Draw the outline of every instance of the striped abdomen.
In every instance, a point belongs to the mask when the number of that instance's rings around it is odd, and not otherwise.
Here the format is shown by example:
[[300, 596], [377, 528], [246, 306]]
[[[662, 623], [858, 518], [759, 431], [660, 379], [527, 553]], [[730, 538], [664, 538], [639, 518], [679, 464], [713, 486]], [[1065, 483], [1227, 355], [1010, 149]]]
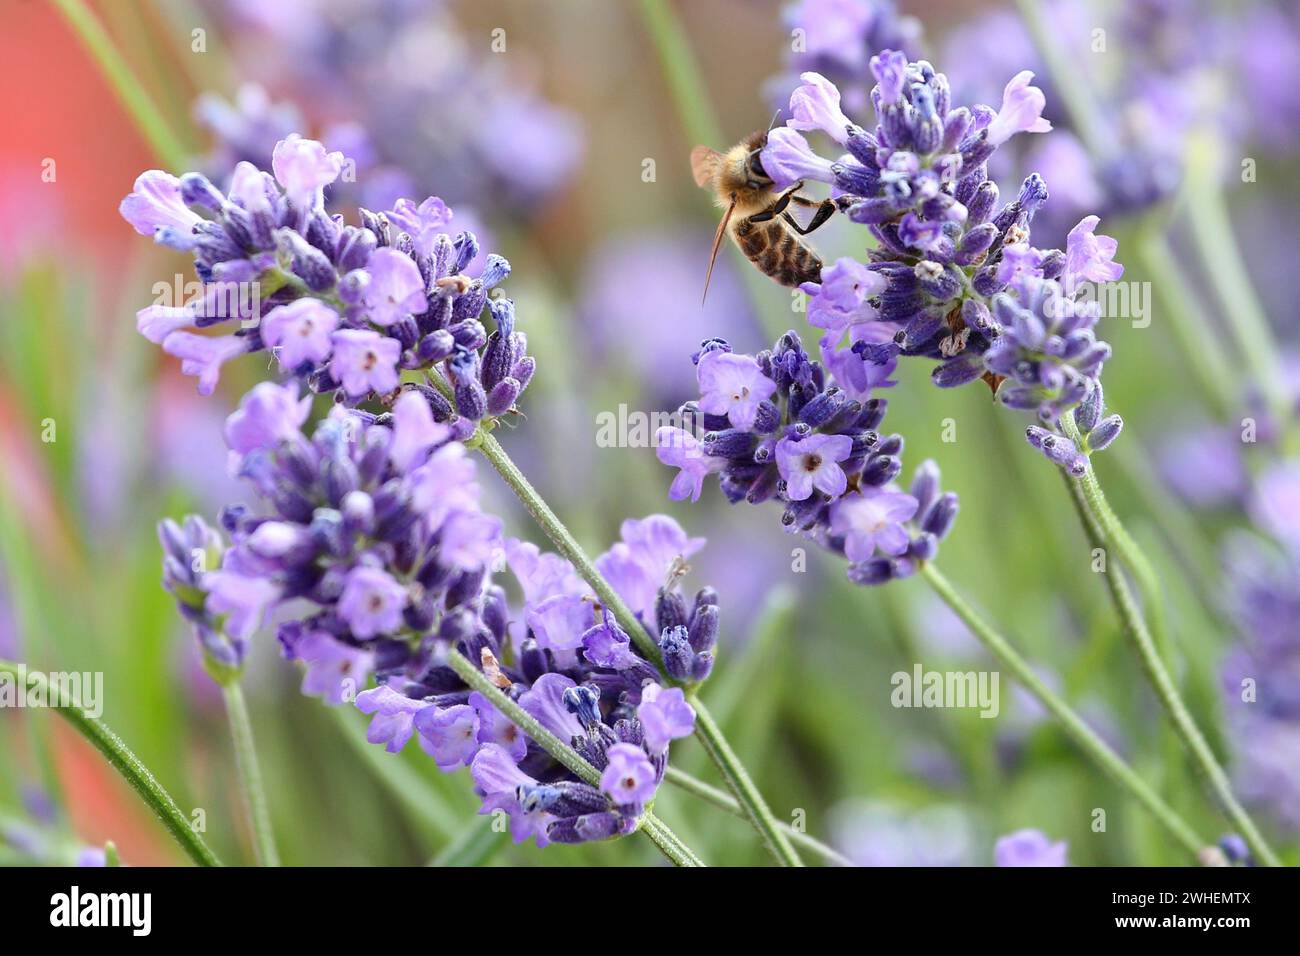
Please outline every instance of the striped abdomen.
[[819, 256], [808, 246], [781, 220], [754, 223], [745, 218], [734, 227], [733, 237], [743, 254], [765, 274], [784, 286], [796, 287], [805, 282], [819, 282], [822, 262]]

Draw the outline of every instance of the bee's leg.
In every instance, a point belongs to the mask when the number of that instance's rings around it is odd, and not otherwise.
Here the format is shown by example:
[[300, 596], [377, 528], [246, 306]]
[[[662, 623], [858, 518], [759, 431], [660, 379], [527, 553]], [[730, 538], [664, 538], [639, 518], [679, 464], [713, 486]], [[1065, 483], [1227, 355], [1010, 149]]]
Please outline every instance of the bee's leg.
[[768, 222], [785, 213], [791, 201], [804, 203], [809, 202], [794, 195], [804, 184], [802, 179], [792, 185], [775, 199], [772, 205], [748, 218], [747, 222], [756, 223]]
[[817, 212], [813, 218], [806, 227], [801, 227], [788, 212], [783, 213], [783, 217], [792, 228], [800, 235], [807, 235], [814, 231], [826, 222], [836, 210], [836, 206], [833, 200], [828, 199], [818, 203], [799, 197], [792, 197], [794, 201], [800, 205], [817, 208]]

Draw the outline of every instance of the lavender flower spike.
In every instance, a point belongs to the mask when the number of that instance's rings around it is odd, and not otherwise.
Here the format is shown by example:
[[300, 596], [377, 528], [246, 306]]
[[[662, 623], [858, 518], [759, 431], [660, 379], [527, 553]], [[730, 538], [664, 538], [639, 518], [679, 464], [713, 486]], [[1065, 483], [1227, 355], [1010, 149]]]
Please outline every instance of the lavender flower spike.
[[[327, 213], [324, 192], [342, 175], [343, 157], [294, 133], [276, 144], [271, 160], [274, 178], [246, 161], [236, 164], [224, 195], [200, 172], [174, 177], [156, 170], [143, 174], [121, 206], [122, 215], [138, 231], [191, 255], [203, 290], [193, 303], [145, 308], [136, 316], [139, 332], [182, 361], [182, 372], [198, 377], [201, 394], [215, 390], [223, 364], [249, 352], [270, 348], [283, 369], [318, 394], [341, 391], [348, 404], [392, 398], [403, 370], [434, 372], [455, 385], [455, 400], [438, 399], [434, 417], [469, 433], [478, 421], [512, 414], [535, 369], [511, 299], [489, 295], [511, 272], [507, 261], [489, 253], [479, 270], [480, 247], [473, 233], [449, 233], [452, 213], [440, 199], [398, 200], [387, 214], [361, 209], [359, 226]], [[214, 337], [194, 331], [239, 320], [232, 334]]]

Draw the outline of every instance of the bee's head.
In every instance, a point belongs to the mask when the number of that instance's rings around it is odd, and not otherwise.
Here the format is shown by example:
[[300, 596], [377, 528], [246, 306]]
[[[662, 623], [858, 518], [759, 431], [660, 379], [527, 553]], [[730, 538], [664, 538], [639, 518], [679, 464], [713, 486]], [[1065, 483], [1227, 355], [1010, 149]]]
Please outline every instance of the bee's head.
[[755, 199], [772, 185], [772, 180], [762, 166], [761, 151], [766, 144], [767, 136], [765, 130], [750, 135], [728, 151], [722, 169], [723, 174], [720, 181], [721, 191], [725, 194], [739, 194], [744, 201], [746, 194]]
[[759, 131], [747, 137], [743, 144], [746, 150], [744, 162], [745, 172], [748, 180], [747, 185], [751, 188], [757, 189], [769, 186], [773, 180], [764, 170], [761, 159], [761, 153], [767, 142], [767, 131]]

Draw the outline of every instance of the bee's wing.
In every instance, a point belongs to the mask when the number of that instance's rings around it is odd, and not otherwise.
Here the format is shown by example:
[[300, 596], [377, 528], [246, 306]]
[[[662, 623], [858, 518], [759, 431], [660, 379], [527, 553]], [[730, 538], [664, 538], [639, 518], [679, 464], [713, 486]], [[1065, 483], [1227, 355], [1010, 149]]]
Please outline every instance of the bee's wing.
[[702, 306], [706, 299], [712, 272], [719, 252], [721, 241], [727, 230], [728, 225], [735, 208], [734, 198], [720, 222], [713, 241], [703, 294], [701, 302]]
[[692, 151], [690, 157], [692, 173], [698, 187], [707, 187], [712, 180], [722, 157], [720, 153], [706, 146], [701, 145], [695, 147]]

